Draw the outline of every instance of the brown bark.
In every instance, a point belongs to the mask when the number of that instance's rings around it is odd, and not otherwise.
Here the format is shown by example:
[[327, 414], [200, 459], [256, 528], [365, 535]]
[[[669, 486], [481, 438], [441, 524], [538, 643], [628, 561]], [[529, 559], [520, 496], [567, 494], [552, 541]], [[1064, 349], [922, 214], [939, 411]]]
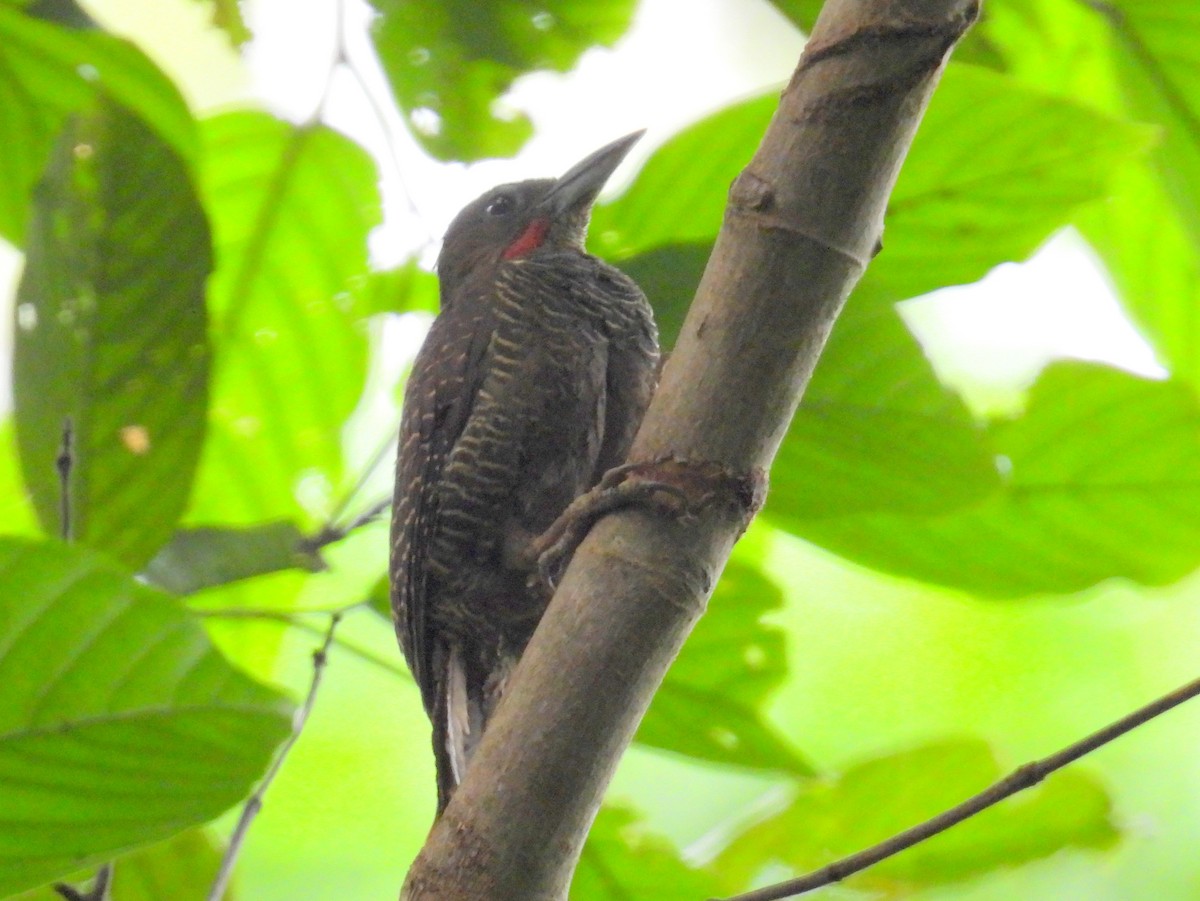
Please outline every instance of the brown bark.
[[600, 522], [579, 548], [473, 759], [465, 779], [410, 870], [402, 898], [447, 901], [556, 901], [565, 897], [582, 845], [609, 779], [662, 677], [700, 613], [730, 551], [756, 505], [755, 489], [777, 449], [838, 312], [878, 244], [887, 197], [948, 53], [976, 16], [979, 0], [828, 0], [756, 156], [733, 184], [723, 226], [689, 315], [631, 454], [633, 461], [693, 461], [655, 466], [653, 476], [671, 479], [694, 494], [716, 491], [718, 498], [693, 517], [675, 520], [643, 509], [616, 514]]

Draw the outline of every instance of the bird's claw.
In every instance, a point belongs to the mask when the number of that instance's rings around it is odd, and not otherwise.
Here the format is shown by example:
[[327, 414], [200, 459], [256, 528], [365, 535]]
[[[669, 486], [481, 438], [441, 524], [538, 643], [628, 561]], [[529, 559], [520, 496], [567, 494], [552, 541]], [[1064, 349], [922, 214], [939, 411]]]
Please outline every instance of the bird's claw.
[[531, 543], [529, 553], [534, 570], [529, 579], [530, 587], [540, 586], [552, 595], [556, 588], [557, 576], [561, 571], [563, 562], [570, 557], [594, 524], [609, 513], [632, 506], [645, 506], [669, 516], [679, 518], [691, 515], [691, 503], [685, 490], [671, 483], [651, 480], [625, 481], [627, 474], [637, 468], [640, 464], [626, 464], [607, 472], [596, 487], [575, 499], [549, 528]]

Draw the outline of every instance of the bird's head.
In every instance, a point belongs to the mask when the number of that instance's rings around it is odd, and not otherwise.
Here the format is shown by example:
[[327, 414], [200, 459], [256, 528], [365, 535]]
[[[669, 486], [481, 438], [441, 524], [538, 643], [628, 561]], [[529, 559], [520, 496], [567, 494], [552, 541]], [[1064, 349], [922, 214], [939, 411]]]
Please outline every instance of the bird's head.
[[444, 286], [458, 282], [479, 266], [493, 267], [502, 260], [525, 257], [544, 249], [573, 249], [582, 252], [591, 208], [602, 187], [644, 131], [638, 131], [615, 141], [589, 155], [557, 179], [538, 179], [503, 185], [493, 188], [466, 206], [455, 218], [448, 228], [438, 260], [438, 272]]

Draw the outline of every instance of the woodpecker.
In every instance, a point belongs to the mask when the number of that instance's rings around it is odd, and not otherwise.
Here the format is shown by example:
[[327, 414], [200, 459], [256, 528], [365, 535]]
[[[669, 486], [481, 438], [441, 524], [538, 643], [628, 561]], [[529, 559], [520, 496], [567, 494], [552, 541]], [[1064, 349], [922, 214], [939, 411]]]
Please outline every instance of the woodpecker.
[[441, 308], [416, 358], [403, 399], [391, 536], [391, 598], [398, 638], [432, 724], [439, 816], [459, 782], [509, 676], [546, 608], [548, 593], [531, 574], [529, 547], [575, 499], [593, 487], [607, 471], [623, 462], [655, 387], [658, 356], [657, 331], [649, 304], [634, 280], [584, 250], [590, 209], [604, 184], [642, 133], [636, 132], [599, 149], [556, 179], [537, 179], [496, 187], [466, 206], [450, 224], [437, 263]]

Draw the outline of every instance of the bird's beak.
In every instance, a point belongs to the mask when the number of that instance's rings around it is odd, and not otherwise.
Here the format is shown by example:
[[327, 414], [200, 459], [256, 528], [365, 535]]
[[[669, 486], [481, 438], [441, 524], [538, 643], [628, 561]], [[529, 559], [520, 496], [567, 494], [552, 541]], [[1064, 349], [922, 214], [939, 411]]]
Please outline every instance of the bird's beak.
[[556, 181], [542, 201], [542, 206], [551, 219], [555, 220], [575, 212], [586, 211], [593, 203], [607, 181], [646, 130], [642, 129], [618, 139], [594, 152], [572, 167]]

